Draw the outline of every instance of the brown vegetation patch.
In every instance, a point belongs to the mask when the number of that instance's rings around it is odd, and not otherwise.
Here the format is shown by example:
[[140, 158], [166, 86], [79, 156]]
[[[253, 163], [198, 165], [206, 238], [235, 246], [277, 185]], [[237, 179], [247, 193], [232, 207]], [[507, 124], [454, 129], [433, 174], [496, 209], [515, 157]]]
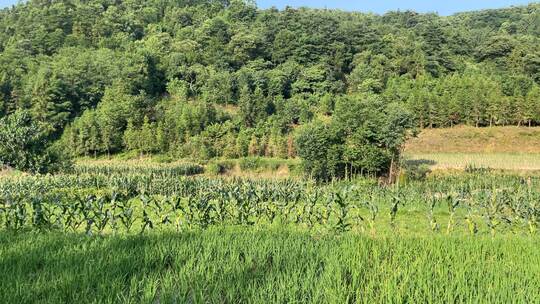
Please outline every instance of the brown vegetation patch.
[[524, 127], [503, 127], [477, 128], [465, 126], [442, 129], [424, 129], [417, 138], [412, 139], [407, 143], [405, 151], [407, 154], [426, 153], [540, 153], [540, 128], [536, 127], [532, 128]]

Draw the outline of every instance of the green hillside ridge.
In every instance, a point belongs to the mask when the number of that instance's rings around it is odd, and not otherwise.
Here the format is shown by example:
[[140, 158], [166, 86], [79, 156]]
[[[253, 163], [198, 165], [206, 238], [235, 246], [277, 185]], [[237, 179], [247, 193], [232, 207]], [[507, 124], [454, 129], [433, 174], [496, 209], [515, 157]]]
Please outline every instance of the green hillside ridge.
[[258, 156], [296, 157], [293, 143], [297, 126], [319, 124], [332, 118], [336, 108], [352, 102], [379, 102], [392, 105], [413, 114], [418, 127], [441, 127], [465, 124], [478, 126], [499, 125], [537, 125], [540, 121], [540, 97], [539, 4], [459, 14], [448, 17], [410, 12], [392, 12], [382, 15], [315, 9], [259, 9], [249, 1], [192, 0], [138, 1], [76, 0], [46, 1], [32, 0], [0, 11], [0, 117], [24, 108], [44, 127], [50, 140], [60, 140], [77, 156], [107, 154], [133, 150], [143, 153], [167, 153], [182, 157], [197, 155], [202, 158]]

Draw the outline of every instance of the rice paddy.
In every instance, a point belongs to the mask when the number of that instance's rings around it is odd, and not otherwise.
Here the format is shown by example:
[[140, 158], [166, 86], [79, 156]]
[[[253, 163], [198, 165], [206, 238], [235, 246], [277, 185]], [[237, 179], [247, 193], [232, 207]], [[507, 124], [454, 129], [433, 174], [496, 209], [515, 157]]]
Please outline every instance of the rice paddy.
[[0, 297], [3, 303], [536, 303], [540, 301], [539, 288], [540, 254], [538, 250], [539, 239], [515, 237], [508, 238], [428, 237], [370, 237], [348, 234], [340, 236], [312, 234], [303, 231], [256, 229], [219, 229], [173, 234], [153, 234], [107, 237], [92, 237], [76, 234], [1, 232], [0, 237]]

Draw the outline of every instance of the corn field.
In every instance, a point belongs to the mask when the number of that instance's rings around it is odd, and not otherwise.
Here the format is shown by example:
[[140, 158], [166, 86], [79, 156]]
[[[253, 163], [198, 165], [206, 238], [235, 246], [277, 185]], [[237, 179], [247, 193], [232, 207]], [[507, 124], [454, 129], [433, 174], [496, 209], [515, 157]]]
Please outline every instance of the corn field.
[[317, 185], [306, 181], [282, 180], [212, 179], [201, 177], [183, 177], [157, 169], [146, 168], [143, 172], [99, 169], [80, 169], [79, 174], [37, 177], [28, 176], [0, 179], [0, 228], [8, 230], [26, 230], [78, 232], [89, 234], [142, 233], [150, 231], [181, 231], [219, 226], [291, 226], [303, 229], [332, 231], [337, 233], [350, 232], [362, 234], [448, 234], [488, 235], [509, 234], [537, 235], [540, 222], [540, 179], [514, 176], [485, 176], [478, 174], [434, 178], [426, 182], [381, 187], [369, 180], [360, 180], [324, 185]]

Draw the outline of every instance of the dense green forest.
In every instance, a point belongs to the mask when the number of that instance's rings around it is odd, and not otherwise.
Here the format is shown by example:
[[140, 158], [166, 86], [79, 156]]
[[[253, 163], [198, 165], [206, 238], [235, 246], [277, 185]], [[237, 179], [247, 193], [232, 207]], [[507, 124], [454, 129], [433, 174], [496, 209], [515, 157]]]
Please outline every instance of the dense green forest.
[[133, 150], [142, 154], [159, 153], [198, 158], [258, 156], [324, 159], [312, 169], [326, 172], [349, 166], [351, 170], [377, 172], [397, 154], [410, 127], [445, 127], [461, 124], [479, 126], [502, 125], [540, 125], [540, 4], [459, 14], [449, 17], [411, 12], [390, 12], [384, 15], [316, 9], [258, 9], [253, 1], [217, 0], [32, 0], [0, 11], [0, 118], [23, 110], [49, 141], [58, 143], [77, 156], [102, 155]]

